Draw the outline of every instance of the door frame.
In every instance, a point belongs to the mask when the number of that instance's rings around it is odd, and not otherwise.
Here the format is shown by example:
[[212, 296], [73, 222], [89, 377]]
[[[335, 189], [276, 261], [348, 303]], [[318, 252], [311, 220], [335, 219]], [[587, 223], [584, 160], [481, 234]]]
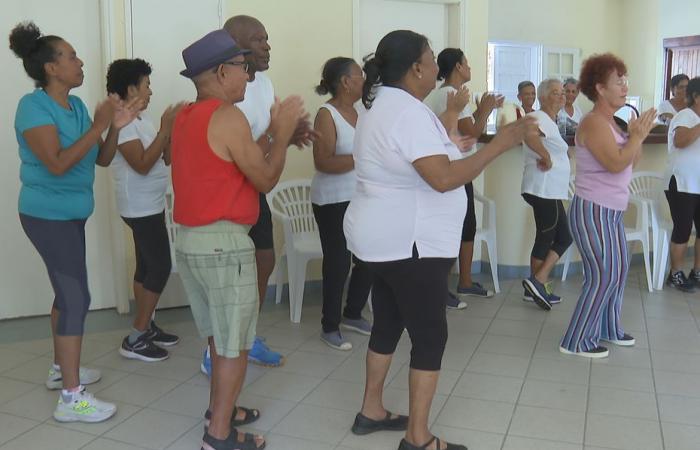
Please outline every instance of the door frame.
[[[393, 0], [396, 1], [401, 1], [409, 3], [420, 3], [441, 4], [445, 6], [454, 5], [459, 5], [459, 43], [458, 47], [462, 48], [466, 48], [467, 0]], [[352, 0], [352, 46], [353, 58], [360, 63], [365, 55], [360, 55], [360, 20], [361, 0]], [[448, 46], [450, 34], [448, 30]]]

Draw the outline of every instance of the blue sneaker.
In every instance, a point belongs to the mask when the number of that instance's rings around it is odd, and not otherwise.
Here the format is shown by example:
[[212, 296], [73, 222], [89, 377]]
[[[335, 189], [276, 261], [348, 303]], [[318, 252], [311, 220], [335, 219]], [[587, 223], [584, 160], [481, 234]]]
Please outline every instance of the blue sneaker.
[[202, 363], [200, 364], [200, 368], [201, 372], [205, 374], [208, 377], [212, 376], [211, 375], [211, 358], [209, 346], [207, 346], [204, 351], [203, 356]]
[[546, 311], [551, 310], [550, 295], [547, 290], [544, 284], [538, 281], [534, 276], [531, 276], [522, 282], [523, 287], [529, 292], [532, 297], [534, 302], [541, 308]]
[[285, 358], [279, 353], [271, 350], [264, 342], [264, 338], [256, 336], [253, 346], [248, 355], [248, 362], [265, 367], [279, 367], [285, 364]]

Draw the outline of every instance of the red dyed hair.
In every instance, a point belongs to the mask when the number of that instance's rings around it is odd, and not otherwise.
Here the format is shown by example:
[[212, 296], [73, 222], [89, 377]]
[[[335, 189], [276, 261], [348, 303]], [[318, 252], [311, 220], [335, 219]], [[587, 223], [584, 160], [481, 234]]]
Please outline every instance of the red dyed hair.
[[579, 87], [581, 92], [594, 103], [598, 97], [598, 93], [596, 89], [596, 83], [605, 84], [612, 73], [616, 71], [619, 77], [627, 74], [627, 69], [625, 63], [619, 58], [611, 53], [595, 54], [586, 59], [583, 64], [580, 75]]

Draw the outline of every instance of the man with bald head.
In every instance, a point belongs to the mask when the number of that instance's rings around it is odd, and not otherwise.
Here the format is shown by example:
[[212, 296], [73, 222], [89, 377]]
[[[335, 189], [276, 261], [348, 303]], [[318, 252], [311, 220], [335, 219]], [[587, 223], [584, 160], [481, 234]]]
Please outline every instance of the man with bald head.
[[[250, 50], [246, 57], [249, 79], [244, 100], [236, 104], [246, 117], [250, 125], [253, 137], [266, 155], [275, 138], [270, 134], [270, 112], [275, 100], [274, 88], [270, 79], [264, 72], [268, 70], [270, 59], [270, 48], [267, 32], [263, 24], [256, 18], [244, 15], [237, 15], [227, 20], [224, 28], [242, 48]], [[258, 222], [251, 228], [250, 235], [255, 245], [255, 252], [258, 276], [258, 284], [260, 308], [265, 299], [269, 278], [274, 268], [275, 262], [272, 219], [270, 209], [264, 194], [259, 194], [260, 214]], [[284, 358], [281, 354], [270, 349], [261, 337], [257, 336], [249, 355], [249, 362], [267, 367], [278, 367], [284, 364]], [[297, 121], [294, 133], [287, 144], [301, 147], [310, 143], [316, 137], [306, 114]], [[202, 371], [209, 374], [209, 349], [204, 352]]]
[[270, 143], [262, 150], [253, 138], [246, 116], [233, 104], [244, 99], [248, 77], [246, 55], [251, 52], [240, 47], [225, 30], [217, 30], [206, 35], [182, 51], [186, 69], [180, 73], [193, 81], [197, 91], [196, 101], [182, 108], [175, 119], [172, 135], [172, 176], [175, 196], [174, 219], [180, 226], [175, 243], [178, 268], [199, 333], [208, 339], [211, 356], [211, 380], [209, 409], [205, 412], [205, 431], [201, 448], [207, 450], [252, 450], [265, 448], [264, 437], [236, 431], [236, 427], [259, 419], [260, 411], [235, 406], [245, 378], [249, 352], [254, 343], [259, 308], [254, 245], [248, 233], [259, 218], [259, 192], [269, 192], [278, 181], [284, 166], [287, 148], [298, 121], [304, 114], [302, 99], [295, 97], [273, 103], [270, 124], [267, 128]]

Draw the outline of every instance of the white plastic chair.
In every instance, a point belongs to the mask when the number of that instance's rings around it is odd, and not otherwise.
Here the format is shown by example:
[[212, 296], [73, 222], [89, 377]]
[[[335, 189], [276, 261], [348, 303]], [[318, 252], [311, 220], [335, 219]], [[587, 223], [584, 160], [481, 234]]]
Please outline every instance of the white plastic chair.
[[171, 185], [169, 185], [165, 195], [165, 221], [169, 239], [171, 259], [172, 264], [171, 267], [171, 273], [177, 273], [175, 251], [175, 237], [176, 239], [178, 225], [174, 221], [173, 215], [174, 211], [174, 193]]
[[486, 243], [495, 293], [500, 293], [500, 288], [498, 276], [498, 260], [497, 245], [496, 222], [496, 206], [494, 201], [484, 196], [476, 190], [474, 192], [474, 200], [483, 204], [483, 218], [481, 226], [477, 228], [474, 242], [475, 246], [482, 241]]
[[[668, 243], [663, 249], [663, 240], [669, 241], [672, 224], [667, 220], [663, 210], [664, 199], [663, 192], [664, 177], [662, 173], [647, 171], [634, 172], [630, 185], [630, 192], [633, 198], [644, 203], [648, 214], [648, 225], [651, 229], [651, 247], [653, 251], [652, 286], [657, 289], [662, 289], [665, 266], [668, 259]], [[659, 283], [659, 275], [662, 279]]]
[[[573, 251], [576, 251], [576, 244], [572, 243], [566, 251], [563, 256], [564, 264], [562, 272], [562, 281], [566, 280], [571, 259]], [[573, 174], [570, 178], [568, 188], [568, 198], [567, 202], [570, 207], [570, 204], [573, 199], [575, 192], [575, 178]]]
[[293, 180], [280, 183], [266, 196], [273, 216], [282, 221], [284, 232], [285, 242], [278, 260], [276, 282], [276, 302], [280, 303], [282, 294], [283, 278], [282, 262], [286, 260], [289, 288], [290, 320], [295, 323], [300, 322], [306, 276], [306, 268], [309, 260], [323, 257], [319, 234], [313, 213], [310, 198], [311, 179]]
[[[634, 228], [625, 227], [626, 239], [628, 243], [636, 241], [641, 242], [649, 292], [652, 292], [653, 281], [651, 276], [649, 231], [650, 223], [647, 202], [633, 193], [638, 190], [636, 186], [642, 183], [641, 178], [634, 188], [630, 184], [630, 190], [631, 194], [630, 203], [634, 204], [636, 209], [636, 224]], [[572, 253], [575, 245], [571, 245], [564, 256], [564, 265], [562, 275], [562, 281], [565, 281], [570, 263]], [[572, 199], [575, 191], [574, 177], [571, 177], [569, 185], [569, 202]], [[640, 188], [638, 192], [643, 192]]]
[[650, 260], [650, 246], [649, 235], [650, 223], [647, 202], [635, 196], [631, 196], [629, 203], [635, 205], [636, 211], [636, 222], [634, 228], [625, 227], [625, 232], [627, 243], [636, 241], [640, 241], [642, 245], [642, 256], [643, 256], [648, 289], [649, 293], [653, 291], [653, 287], [652, 274]]

